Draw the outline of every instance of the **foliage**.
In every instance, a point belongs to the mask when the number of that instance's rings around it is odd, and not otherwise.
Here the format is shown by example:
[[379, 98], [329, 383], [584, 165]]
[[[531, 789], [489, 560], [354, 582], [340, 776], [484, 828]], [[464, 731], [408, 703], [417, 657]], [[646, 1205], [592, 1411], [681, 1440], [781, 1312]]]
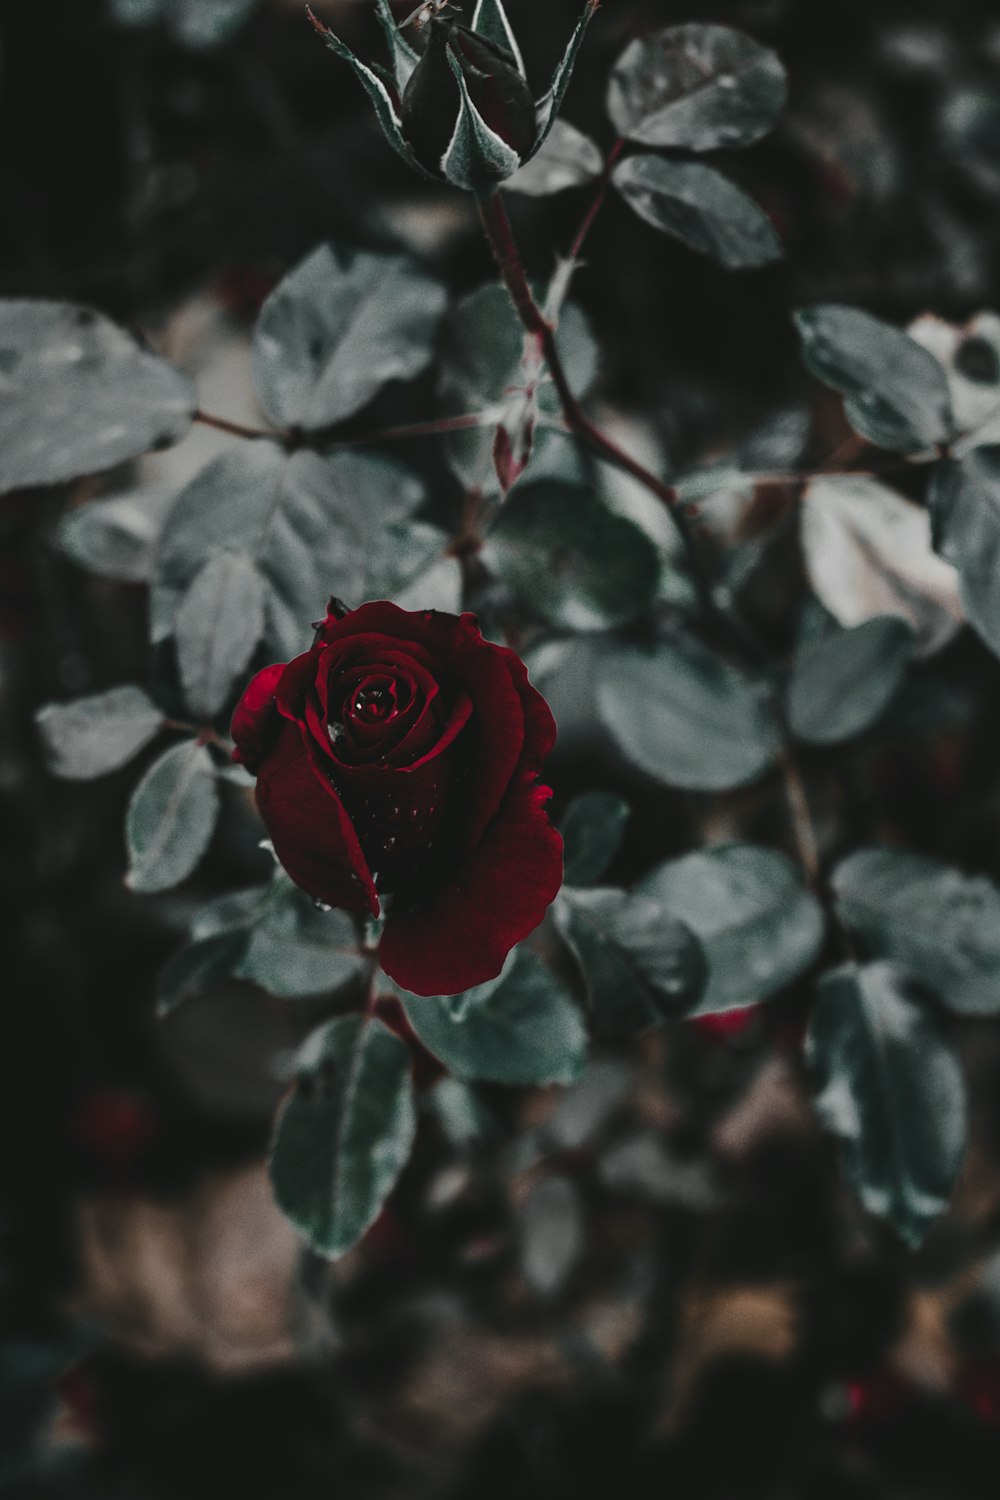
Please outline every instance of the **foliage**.
[[[326, 243], [291, 268], [262, 304], [252, 340], [259, 428], [205, 417], [188, 376], [105, 316], [74, 304], [14, 299], [0, 305], [0, 492], [88, 479], [181, 440], [196, 418], [230, 431], [230, 444], [168, 497], [132, 478], [119, 494], [82, 492], [53, 538], [81, 570], [148, 589], [151, 679], [40, 707], [38, 729], [53, 774], [75, 782], [110, 774], [144, 757], [125, 818], [123, 878], [138, 897], [185, 889], [188, 935], [160, 978], [160, 1011], [196, 1005], [233, 979], [302, 1005], [313, 1029], [296, 1055], [272, 1143], [271, 1176], [280, 1207], [319, 1254], [339, 1258], [372, 1226], [404, 1173], [418, 1128], [415, 1066], [431, 1057], [440, 1080], [430, 1095], [444, 1132], [466, 1142], [486, 1129], [473, 1086], [571, 1085], [586, 1070], [588, 1036], [622, 1046], [659, 1029], [786, 999], [806, 1019], [817, 1119], [840, 1144], [845, 1173], [863, 1204], [916, 1246], [947, 1204], [964, 1153], [965, 1087], [953, 1036], [966, 1017], [994, 1017], [1000, 1005], [1000, 897], [990, 880], [917, 851], [849, 847], [851, 825], [814, 827], [803, 776], [828, 756], [844, 768], [898, 724], [922, 686], [934, 698], [934, 660], [967, 621], [964, 648], [986, 663], [1000, 652], [1000, 460], [950, 361], [922, 338], [855, 307], [813, 302], [794, 313], [803, 363], [845, 424], [847, 461], [773, 480], [736, 455], [728, 468], [684, 475], [605, 433], [588, 398], [600, 382], [605, 351], [570, 293], [592, 215], [546, 289], [528, 283], [496, 185], [503, 178], [528, 198], [584, 190], [595, 213], [612, 189], [648, 224], [730, 272], [751, 273], [785, 254], [772, 214], [701, 153], [754, 146], [776, 126], [786, 97], [785, 69], [772, 50], [733, 29], [695, 22], [629, 42], [611, 71], [606, 108], [616, 137], [606, 147], [556, 117], [594, 5], [586, 5], [550, 89], [537, 104], [530, 148], [516, 152], [476, 106], [451, 33], [447, 48], [461, 101], [447, 153], [428, 169], [403, 132], [406, 90], [423, 63], [385, 4], [378, 5], [393, 71], [368, 65], [322, 25], [326, 44], [355, 71], [396, 151], [427, 175], [472, 191], [504, 282], [461, 294], [415, 255]], [[609, 792], [600, 777], [565, 809], [566, 882], [540, 935], [519, 946], [498, 978], [458, 996], [397, 993], [377, 968], [377, 936], [343, 913], [320, 911], [277, 870], [269, 883], [209, 899], [198, 874], [224, 821], [259, 833], [245, 785], [229, 764], [228, 718], [252, 671], [304, 651], [331, 595], [350, 605], [387, 598], [413, 610], [477, 611], [487, 638], [575, 668], [573, 708], [602, 734]], [[786, 537], [723, 524], [733, 492], [746, 513], [783, 482], [799, 501], [783, 523], [802, 545], [804, 598], [793, 630], [759, 629], [750, 585]], [[653, 788], [673, 807], [719, 810], [707, 844], [637, 868], [627, 858], [631, 800]], [[578, 1204], [558, 1178], [525, 1209], [526, 1244], [555, 1233], [565, 1273], [579, 1249]], [[756, 783], [788, 797], [789, 819], [743, 837], [736, 796]], [[479, 0], [470, 34], [503, 53], [523, 81], [523, 61], [499, 0]], [[116, 5], [127, 26], [164, 20], [196, 46], [189, 7]], [[386, 427], [380, 415], [400, 395], [437, 405], [419, 429]], [[529, 1281], [541, 1291], [560, 1278], [528, 1248]], [[395, 447], [416, 437], [436, 440], [434, 466]], [[212, 6], [218, 27], [236, 26], [249, 6]], [[551, 772], [559, 803], [574, 784], [557, 756]], [[536, 675], [558, 701], [560, 669]]]

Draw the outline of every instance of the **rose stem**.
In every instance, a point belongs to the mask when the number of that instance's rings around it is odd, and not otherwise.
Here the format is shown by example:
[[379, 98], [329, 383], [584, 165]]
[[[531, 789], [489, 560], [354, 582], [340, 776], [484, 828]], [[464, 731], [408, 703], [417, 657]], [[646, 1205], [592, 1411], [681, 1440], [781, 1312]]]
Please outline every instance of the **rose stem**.
[[676, 487], [662, 480], [609, 439], [586, 415], [571, 388], [557, 346], [554, 325], [546, 318], [533, 297], [500, 193], [476, 197], [483, 227], [516, 312], [526, 332], [537, 338], [559, 398], [567, 427], [602, 460], [633, 477], [659, 499], [673, 519], [687, 553], [697, 594], [704, 612], [738, 644], [740, 652], [765, 670], [770, 670], [765, 655], [743, 626], [718, 604], [701, 553]]
[[[742, 623], [719, 605], [675, 487], [663, 481], [617, 446], [588, 419], [572, 390], [556, 344], [555, 329], [538, 307], [530, 288], [502, 199], [497, 193], [477, 198], [481, 219], [509, 295], [525, 330], [539, 340], [544, 357], [561, 402], [567, 426], [600, 458], [633, 476], [663, 503], [677, 525], [690, 561], [700, 602], [709, 617], [723, 626], [745, 655], [768, 674], [770, 706], [782, 736], [783, 750], [780, 764], [798, 855], [810, 885], [817, 890], [820, 885], [820, 859], [817, 835], [775, 684], [775, 673], [768, 657]], [[585, 220], [574, 247], [582, 245], [602, 198]]]
[[278, 441], [287, 440], [287, 434], [249, 426], [214, 415], [199, 409], [194, 412], [194, 422], [225, 432], [231, 435], [249, 439], [268, 438]]

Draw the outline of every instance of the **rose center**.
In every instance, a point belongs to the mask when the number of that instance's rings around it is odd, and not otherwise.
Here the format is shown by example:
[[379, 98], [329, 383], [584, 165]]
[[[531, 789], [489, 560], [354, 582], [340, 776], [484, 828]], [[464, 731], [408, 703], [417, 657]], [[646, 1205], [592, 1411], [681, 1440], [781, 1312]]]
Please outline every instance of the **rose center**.
[[353, 713], [367, 722], [377, 722], [390, 716], [394, 706], [392, 696], [384, 687], [365, 687], [358, 692], [353, 704]]

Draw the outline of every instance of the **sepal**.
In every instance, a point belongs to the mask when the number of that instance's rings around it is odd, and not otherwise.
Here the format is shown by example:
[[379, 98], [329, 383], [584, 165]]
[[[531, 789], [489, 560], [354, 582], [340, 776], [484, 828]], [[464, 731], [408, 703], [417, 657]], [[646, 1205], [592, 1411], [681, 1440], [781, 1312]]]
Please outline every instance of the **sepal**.
[[555, 72], [550, 90], [536, 104], [537, 133], [532, 150], [527, 159], [538, 151], [545, 140], [556, 118], [571, 80], [577, 56], [589, 24], [600, 5], [600, 0], [587, 0], [585, 9], [570, 40], [565, 53]]
[[402, 133], [398, 108], [383, 78], [360, 60], [346, 44], [329, 28], [319, 20], [308, 6], [306, 12], [313, 25], [331, 51], [350, 65], [373, 105], [380, 125], [390, 143], [409, 165], [431, 181], [435, 176], [426, 170], [416, 158]]
[[442, 171], [452, 185], [473, 191], [478, 191], [502, 181], [517, 171], [521, 164], [521, 159], [517, 152], [488, 127], [472, 101], [462, 69], [450, 45], [447, 54], [450, 67], [457, 81], [460, 93], [460, 111], [454, 134], [442, 161]]

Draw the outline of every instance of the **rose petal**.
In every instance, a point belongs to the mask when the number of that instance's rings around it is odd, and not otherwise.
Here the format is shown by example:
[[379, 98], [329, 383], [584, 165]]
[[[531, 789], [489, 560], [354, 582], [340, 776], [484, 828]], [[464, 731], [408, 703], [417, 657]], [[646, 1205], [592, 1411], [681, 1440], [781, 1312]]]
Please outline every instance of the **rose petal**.
[[467, 613], [459, 617], [432, 611], [409, 612], [385, 601], [363, 605], [341, 621], [327, 619], [319, 635], [329, 642], [344, 640], [357, 634], [382, 634], [420, 647], [441, 661], [441, 681], [458, 681], [470, 695], [474, 710], [470, 730], [476, 744], [468, 746], [470, 774], [466, 782], [468, 800], [462, 848], [474, 849], [500, 804], [518, 766], [524, 744], [525, 711], [522, 707], [522, 695], [506, 659], [514, 654], [483, 639], [475, 615]]
[[539, 925], [562, 882], [562, 840], [544, 810], [551, 791], [524, 778], [512, 788], [478, 848], [444, 880], [428, 892], [396, 900], [389, 913], [378, 956], [386, 973], [406, 990], [419, 995], [456, 994], [496, 977], [510, 949]]
[[557, 733], [556, 723], [547, 702], [530, 682], [525, 664], [514, 652], [504, 648], [497, 648], [501, 653], [520, 698], [525, 718], [524, 744], [519, 767], [520, 771], [539, 771], [556, 743]]
[[275, 700], [279, 684], [286, 669], [284, 664], [275, 664], [262, 669], [250, 682], [235, 710], [231, 725], [231, 734], [236, 746], [233, 755], [234, 761], [245, 765], [254, 772], [278, 733], [279, 721]]
[[448, 725], [431, 752], [410, 766], [339, 764], [328, 769], [335, 786], [354, 825], [371, 869], [378, 872], [378, 890], [391, 891], [428, 880], [441, 860], [454, 855], [453, 820], [464, 813], [454, 802], [455, 765], [464, 759], [464, 739], [459, 739], [471, 713], [471, 702], [463, 692], [454, 707]]
[[327, 782], [313, 757], [311, 737], [305, 727], [286, 722], [271, 753], [265, 759], [258, 776], [257, 803], [279, 861], [298, 886], [319, 901], [343, 909], [379, 913], [378, 897], [356, 831], [333, 787]]

